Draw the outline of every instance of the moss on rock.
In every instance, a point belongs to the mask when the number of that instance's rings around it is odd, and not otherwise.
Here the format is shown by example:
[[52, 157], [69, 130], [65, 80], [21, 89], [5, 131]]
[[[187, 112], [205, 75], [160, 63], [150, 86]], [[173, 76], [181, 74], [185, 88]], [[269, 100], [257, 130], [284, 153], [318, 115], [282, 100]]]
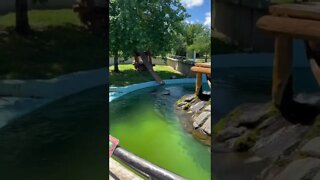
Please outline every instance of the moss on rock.
[[255, 145], [255, 143], [257, 140], [259, 132], [258, 130], [254, 130], [254, 131], [249, 132], [245, 134], [238, 138], [234, 144], [234, 149], [237, 151], [246, 151]]

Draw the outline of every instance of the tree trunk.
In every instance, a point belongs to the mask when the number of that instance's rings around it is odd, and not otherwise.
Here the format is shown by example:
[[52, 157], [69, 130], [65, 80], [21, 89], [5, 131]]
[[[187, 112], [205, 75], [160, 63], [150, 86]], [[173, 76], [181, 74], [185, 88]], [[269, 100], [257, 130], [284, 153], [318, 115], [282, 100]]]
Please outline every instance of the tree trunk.
[[30, 28], [28, 18], [28, 0], [17, 0], [15, 1], [16, 19], [16, 32], [22, 35], [25, 35], [29, 33], [30, 32]]
[[119, 69], [118, 64], [119, 66], [118, 57], [118, 53], [116, 53], [114, 57], [114, 72], [120, 72]]

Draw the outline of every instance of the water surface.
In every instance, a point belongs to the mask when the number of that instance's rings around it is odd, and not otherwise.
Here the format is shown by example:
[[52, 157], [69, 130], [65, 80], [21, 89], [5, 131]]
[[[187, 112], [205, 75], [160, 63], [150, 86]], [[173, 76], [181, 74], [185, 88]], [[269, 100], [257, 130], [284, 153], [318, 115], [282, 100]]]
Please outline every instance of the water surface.
[[[186, 85], [159, 87], [142, 89], [126, 95], [110, 103], [110, 133], [114, 136], [120, 139], [120, 145], [126, 149], [143, 158], [157, 165], [188, 179], [195, 180], [210, 180], [210, 167], [211, 162], [210, 155], [210, 147], [204, 145], [199, 142], [183, 129], [174, 111], [174, 104], [179, 98], [186, 94], [192, 94], [194, 91], [194, 84]], [[165, 91], [170, 91], [170, 95], [162, 95]]]

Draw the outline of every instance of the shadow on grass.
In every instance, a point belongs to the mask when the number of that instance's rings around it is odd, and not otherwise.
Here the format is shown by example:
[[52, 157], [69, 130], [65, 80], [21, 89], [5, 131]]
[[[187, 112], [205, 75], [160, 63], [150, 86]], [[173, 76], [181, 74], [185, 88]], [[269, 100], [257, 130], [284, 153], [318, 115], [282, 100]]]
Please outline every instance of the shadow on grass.
[[66, 24], [62, 26], [51, 26], [44, 28], [34, 30], [29, 36], [23, 37], [16, 34], [13, 27], [6, 28], [4, 33], [0, 34], [0, 79], [48, 79], [67, 73], [83, 70], [93, 69], [107, 66], [106, 53], [106, 44], [102, 36], [95, 35], [87, 31], [84, 27], [70, 24]]
[[[153, 77], [151, 75], [148, 71], [141, 72], [131, 69], [128, 70], [123, 70], [119, 73], [117, 73], [113, 71], [109, 71], [109, 82], [110, 86], [124, 86], [132, 84], [145, 82], [150, 81], [154, 81]], [[184, 76], [177, 72], [173, 72], [162, 70], [156, 70], [156, 71], [163, 80], [165, 79], [169, 79], [173, 76], [175, 76], [177, 78], [181, 78]]]

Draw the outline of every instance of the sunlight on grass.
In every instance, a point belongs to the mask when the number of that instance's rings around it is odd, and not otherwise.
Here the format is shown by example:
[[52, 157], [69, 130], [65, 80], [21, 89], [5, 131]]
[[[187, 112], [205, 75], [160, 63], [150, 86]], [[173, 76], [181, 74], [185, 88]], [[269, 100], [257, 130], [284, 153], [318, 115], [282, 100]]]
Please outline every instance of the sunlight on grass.
[[[131, 84], [139, 83], [143, 82], [152, 81], [154, 80], [150, 73], [146, 71], [144, 72], [139, 72], [135, 70], [133, 65], [131, 64], [122, 64], [124, 65], [119, 65], [119, 70], [122, 72], [118, 73], [116, 73], [112, 70], [114, 70], [114, 66], [110, 66], [109, 69], [109, 82], [110, 86], [125, 86]], [[179, 72], [174, 70], [172, 67], [163, 65], [155, 65], [154, 69], [159, 75], [162, 79], [169, 79], [173, 76], [177, 77], [175, 78], [180, 78], [185, 77]]]
[[[81, 25], [81, 23], [76, 13], [75, 13], [70, 9], [62, 9], [58, 10], [31, 10], [28, 12], [29, 16], [29, 22], [31, 27], [36, 28], [44, 28], [50, 26], [61, 26], [67, 24]], [[14, 13], [10, 13], [3, 16], [0, 16], [0, 28], [5, 28], [13, 26], [15, 26], [15, 15]]]

